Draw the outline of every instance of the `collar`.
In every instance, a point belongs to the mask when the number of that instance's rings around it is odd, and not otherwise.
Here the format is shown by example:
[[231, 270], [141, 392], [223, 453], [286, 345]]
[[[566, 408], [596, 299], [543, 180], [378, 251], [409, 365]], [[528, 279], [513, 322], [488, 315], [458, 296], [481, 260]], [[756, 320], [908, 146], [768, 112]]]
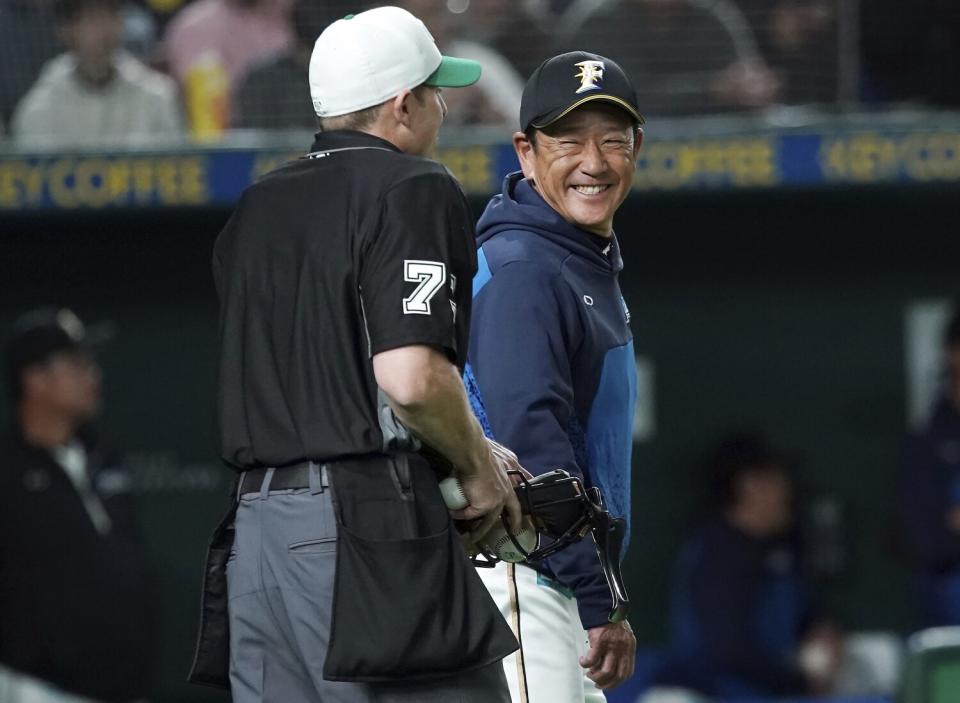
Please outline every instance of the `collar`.
[[374, 135], [363, 132], [348, 130], [336, 130], [328, 132], [317, 131], [310, 153], [335, 149], [344, 149], [357, 147], [378, 148], [387, 149], [399, 153], [401, 151], [392, 143]]
[[623, 263], [615, 233], [608, 237], [596, 234], [567, 221], [548, 203], [530, 181], [523, 177], [522, 173], [518, 172], [507, 177], [507, 188], [509, 188], [511, 176], [516, 176], [513, 182], [513, 198], [520, 204], [532, 205], [550, 214], [550, 218], [553, 222], [555, 231], [566, 234], [566, 236], [580, 242], [592, 252], [596, 254], [615, 274], [623, 269]]

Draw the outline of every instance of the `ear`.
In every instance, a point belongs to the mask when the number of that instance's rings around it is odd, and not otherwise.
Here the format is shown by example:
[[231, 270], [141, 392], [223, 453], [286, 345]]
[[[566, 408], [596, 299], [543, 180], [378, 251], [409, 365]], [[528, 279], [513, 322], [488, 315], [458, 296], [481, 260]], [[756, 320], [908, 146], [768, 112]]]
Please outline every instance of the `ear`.
[[405, 89], [396, 95], [389, 105], [389, 109], [395, 122], [409, 128], [411, 123], [411, 116], [410, 101], [417, 99], [409, 89]]
[[513, 136], [513, 145], [525, 178], [531, 181], [535, 181], [535, 160], [534, 145], [531, 143], [523, 132], [516, 132]]

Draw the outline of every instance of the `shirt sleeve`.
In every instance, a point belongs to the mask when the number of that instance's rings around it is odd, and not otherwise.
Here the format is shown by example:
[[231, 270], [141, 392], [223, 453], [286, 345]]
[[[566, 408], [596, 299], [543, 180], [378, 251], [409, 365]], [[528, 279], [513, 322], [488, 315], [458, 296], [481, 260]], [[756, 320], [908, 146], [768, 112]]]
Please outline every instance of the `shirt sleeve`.
[[[575, 306], [570, 302], [570, 292], [558, 275], [528, 262], [512, 262], [500, 268], [474, 299], [468, 374], [472, 375], [479, 399], [493, 437], [516, 453], [522, 466], [536, 476], [558, 468], [584, 478], [571, 437], [571, 428], [576, 421], [570, 359], [582, 333]], [[547, 565], [562, 585], [572, 590], [577, 599], [581, 622], [586, 629], [607, 623], [612, 601], [592, 539], [588, 537], [548, 558]]]
[[434, 172], [408, 178], [387, 191], [372, 239], [362, 255], [360, 281], [363, 312], [369, 338], [371, 355], [398, 347], [421, 344], [443, 349], [453, 361], [466, 351], [458, 341], [457, 326], [458, 316], [457, 287], [469, 286], [476, 267], [474, 229], [465, 196], [450, 175]]
[[35, 85], [19, 103], [12, 117], [10, 135], [16, 140], [28, 141], [49, 136], [54, 134], [54, 130], [50, 120], [53, 111], [45, 107], [43, 97]]
[[960, 561], [960, 537], [948, 528], [946, 516], [950, 508], [954, 493], [948, 472], [942, 466], [933, 448], [932, 438], [922, 434], [909, 436], [901, 449], [900, 488], [900, 507], [903, 535], [910, 555], [921, 568], [937, 572], [955, 568]]

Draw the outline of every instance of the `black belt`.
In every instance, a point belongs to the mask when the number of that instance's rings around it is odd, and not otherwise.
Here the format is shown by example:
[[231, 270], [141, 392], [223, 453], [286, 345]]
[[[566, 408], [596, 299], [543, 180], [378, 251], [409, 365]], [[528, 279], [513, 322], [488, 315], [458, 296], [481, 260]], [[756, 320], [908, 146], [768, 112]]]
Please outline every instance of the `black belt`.
[[[302, 463], [274, 469], [268, 488], [269, 491], [310, 488], [310, 473], [311, 461]], [[245, 470], [240, 478], [239, 494], [261, 492], [267, 473], [272, 469], [264, 468]], [[321, 484], [324, 488], [329, 486], [326, 467], [321, 465]]]

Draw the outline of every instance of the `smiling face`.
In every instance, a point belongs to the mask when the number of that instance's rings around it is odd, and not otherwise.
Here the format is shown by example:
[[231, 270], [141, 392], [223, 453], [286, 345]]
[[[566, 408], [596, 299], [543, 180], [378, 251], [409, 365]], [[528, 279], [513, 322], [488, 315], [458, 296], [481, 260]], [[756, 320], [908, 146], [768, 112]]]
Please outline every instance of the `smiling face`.
[[618, 107], [593, 101], [578, 108], [548, 127], [537, 131], [534, 145], [522, 132], [514, 135], [514, 143], [524, 175], [534, 186], [547, 203], [567, 221], [587, 231], [604, 236], [611, 236], [614, 213], [629, 193], [643, 133], [634, 124], [626, 112]]

